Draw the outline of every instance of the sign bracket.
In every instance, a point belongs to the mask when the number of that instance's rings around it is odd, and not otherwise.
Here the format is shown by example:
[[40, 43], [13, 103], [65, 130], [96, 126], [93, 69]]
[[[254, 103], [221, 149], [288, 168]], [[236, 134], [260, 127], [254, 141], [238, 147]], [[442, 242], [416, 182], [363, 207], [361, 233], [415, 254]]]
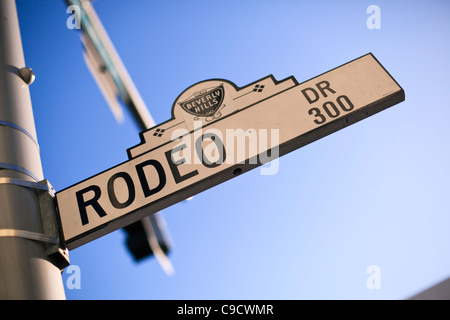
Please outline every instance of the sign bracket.
[[47, 180], [44, 180], [37, 182], [13, 178], [2, 177], [0, 180], [0, 184], [10, 184], [28, 188], [35, 190], [38, 198], [39, 209], [42, 223], [43, 233], [29, 231], [25, 230], [9, 229], [0, 229], [0, 237], [15, 237], [44, 242], [46, 245], [47, 254], [52, 262], [61, 270], [62, 270], [70, 264], [68, 251], [63, 244], [59, 222], [57, 218], [55, 196], [55, 190]]

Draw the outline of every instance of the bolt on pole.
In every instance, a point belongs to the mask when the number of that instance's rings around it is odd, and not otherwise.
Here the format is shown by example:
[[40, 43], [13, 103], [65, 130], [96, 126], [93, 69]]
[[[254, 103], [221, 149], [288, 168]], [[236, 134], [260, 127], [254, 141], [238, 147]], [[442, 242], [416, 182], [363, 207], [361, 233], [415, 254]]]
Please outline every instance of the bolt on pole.
[[15, 0], [0, 0], [0, 299], [65, 299], [64, 288], [61, 275], [61, 270], [51, 262], [47, 254], [46, 245], [47, 238], [43, 231], [38, 194], [33, 185], [44, 179], [43, 175], [39, 148], [37, 140], [30, 94], [28, 86], [34, 79], [34, 75], [30, 69], [26, 69], [24, 58]]

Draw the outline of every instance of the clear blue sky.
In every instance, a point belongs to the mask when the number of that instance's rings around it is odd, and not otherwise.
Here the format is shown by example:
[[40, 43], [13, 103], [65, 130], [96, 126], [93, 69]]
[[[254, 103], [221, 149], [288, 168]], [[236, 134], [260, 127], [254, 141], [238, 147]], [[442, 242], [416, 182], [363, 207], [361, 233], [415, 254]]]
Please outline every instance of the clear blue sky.
[[[81, 268], [81, 289], [66, 290], [67, 299], [404, 299], [450, 276], [450, 205], [448, 201], [450, 166], [448, 76], [450, 69], [450, 3], [445, 1], [190, 1], [98, 0], [94, 5], [116, 48], [157, 124], [169, 119], [173, 101], [187, 86], [211, 78], [225, 78], [241, 86], [271, 74], [280, 80], [293, 75], [300, 83], [371, 51], [406, 91], [406, 101], [281, 158], [278, 175], [264, 176], [256, 169], [195, 196], [193, 201], [176, 204], [162, 211], [174, 243], [170, 257], [176, 272], [172, 277], [166, 276], [154, 258], [135, 264], [124, 244], [125, 232], [119, 230], [70, 252], [71, 263]], [[36, 72], [36, 80], [30, 87], [45, 178], [60, 190], [127, 160], [126, 150], [139, 143], [138, 130], [128, 113], [122, 125], [118, 125], [83, 61], [78, 31], [66, 28], [66, 6], [63, 1], [17, 0], [26, 63]], [[381, 29], [369, 30], [366, 25], [368, 5], [377, 4], [381, 11]], [[371, 264], [380, 267], [381, 289], [368, 290], [366, 281], [370, 275], [366, 271]]]

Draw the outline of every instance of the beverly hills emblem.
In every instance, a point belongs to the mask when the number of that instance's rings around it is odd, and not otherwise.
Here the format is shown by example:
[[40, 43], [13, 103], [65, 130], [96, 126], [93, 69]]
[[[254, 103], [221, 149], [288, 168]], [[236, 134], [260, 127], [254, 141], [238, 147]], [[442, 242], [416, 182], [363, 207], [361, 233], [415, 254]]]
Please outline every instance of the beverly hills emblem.
[[[195, 92], [189, 97], [185, 100], [179, 103], [182, 109], [187, 112], [198, 117], [208, 117], [213, 116], [221, 109], [219, 109], [224, 99], [224, 88], [222, 83], [220, 86], [214, 87], [205, 88]], [[216, 116], [220, 116], [219, 114]]]

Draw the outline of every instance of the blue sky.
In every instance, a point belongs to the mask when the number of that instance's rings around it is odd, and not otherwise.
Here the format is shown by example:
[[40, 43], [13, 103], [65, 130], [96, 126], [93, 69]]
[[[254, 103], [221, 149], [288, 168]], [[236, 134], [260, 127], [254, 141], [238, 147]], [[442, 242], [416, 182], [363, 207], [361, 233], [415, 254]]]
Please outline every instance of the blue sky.
[[[81, 270], [81, 289], [66, 289], [67, 299], [405, 299], [450, 276], [450, 248], [448, 191], [450, 178], [449, 109], [447, 80], [450, 69], [450, 22], [448, 15], [450, 4], [446, 1], [191, 1], [97, 0], [94, 5], [110, 37], [156, 122], [168, 121], [173, 102], [182, 91], [194, 83], [211, 78], [225, 78], [241, 87], [272, 73], [279, 80], [293, 75], [300, 83], [371, 51], [405, 90], [406, 101], [282, 157], [277, 175], [264, 176], [256, 169], [195, 196], [194, 200], [173, 205], [162, 212], [174, 243], [170, 258], [175, 269], [175, 276], [167, 277], [153, 257], [135, 264], [124, 244], [125, 232], [119, 230], [71, 251], [70, 260]], [[17, 0], [26, 63], [35, 71], [36, 79], [30, 88], [45, 177], [58, 191], [127, 160], [126, 150], [140, 143], [137, 127], [127, 112], [123, 125], [117, 123], [83, 61], [78, 31], [66, 28], [66, 6], [63, 1]], [[381, 10], [381, 29], [368, 29], [366, 8], [374, 3]], [[369, 290], [367, 268], [372, 265], [379, 266], [381, 288]]]

